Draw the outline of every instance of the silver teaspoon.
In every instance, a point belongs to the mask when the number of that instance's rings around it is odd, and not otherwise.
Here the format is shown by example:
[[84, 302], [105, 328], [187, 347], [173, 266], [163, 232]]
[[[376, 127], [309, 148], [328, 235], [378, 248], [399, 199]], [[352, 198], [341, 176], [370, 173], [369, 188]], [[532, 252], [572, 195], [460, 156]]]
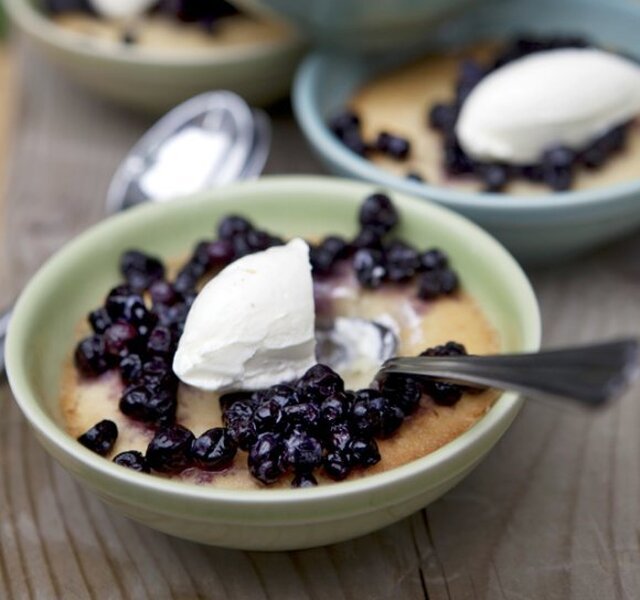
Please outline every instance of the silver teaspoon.
[[476, 387], [489, 387], [520, 392], [528, 398], [539, 400], [572, 400], [589, 407], [599, 407], [621, 394], [638, 371], [640, 351], [639, 341], [632, 339], [624, 339], [605, 343], [527, 354], [479, 356], [391, 358], [384, 363], [377, 375], [379, 379], [391, 374], [403, 374], [428, 377]]
[[[269, 118], [263, 111], [251, 109], [241, 97], [229, 91], [215, 91], [199, 95], [190, 99], [171, 110], [148, 130], [133, 147], [122, 162], [113, 177], [107, 195], [106, 209], [109, 214], [118, 212], [136, 204], [149, 201], [164, 201], [172, 199], [160, 193], [154, 193], [154, 186], [143, 179], [150, 169], [157, 166], [160, 154], [167, 143], [189, 128], [194, 135], [191, 139], [199, 139], [210, 143], [205, 147], [215, 151], [207, 153], [208, 164], [204, 164], [200, 188], [187, 190], [183, 194], [211, 188], [238, 180], [255, 178], [260, 174], [266, 162], [270, 146], [271, 130]], [[4, 349], [12, 308], [9, 307], [0, 313], [0, 377], [5, 370]], [[198, 148], [193, 148], [191, 154], [198, 154]], [[179, 150], [185, 150], [184, 143]]]

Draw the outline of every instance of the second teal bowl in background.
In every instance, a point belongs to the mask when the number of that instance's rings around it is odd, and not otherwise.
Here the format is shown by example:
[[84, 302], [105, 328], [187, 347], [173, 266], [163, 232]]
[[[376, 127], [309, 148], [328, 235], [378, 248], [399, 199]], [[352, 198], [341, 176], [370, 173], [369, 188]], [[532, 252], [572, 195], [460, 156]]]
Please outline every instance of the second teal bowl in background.
[[[389, 173], [349, 150], [335, 137], [326, 125], [328, 118], [344, 107], [354, 91], [377, 74], [400, 65], [417, 55], [414, 50], [399, 54], [370, 57], [316, 53], [306, 59], [299, 69], [294, 84], [293, 101], [296, 118], [313, 149], [332, 173], [365, 180], [438, 202], [463, 214], [488, 230], [507, 246], [525, 264], [546, 264], [571, 258], [630, 232], [640, 226], [640, 178], [623, 184], [599, 189], [532, 196], [514, 196], [507, 194], [472, 193], [408, 180]], [[505, 39], [523, 33], [584, 35], [593, 41], [640, 57], [640, 6], [615, 1], [610, 3], [591, 0], [542, 0], [534, 3], [520, 0], [491, 0], [477, 6], [443, 26], [424, 32], [426, 42], [420, 52], [457, 48], [482, 40]]]

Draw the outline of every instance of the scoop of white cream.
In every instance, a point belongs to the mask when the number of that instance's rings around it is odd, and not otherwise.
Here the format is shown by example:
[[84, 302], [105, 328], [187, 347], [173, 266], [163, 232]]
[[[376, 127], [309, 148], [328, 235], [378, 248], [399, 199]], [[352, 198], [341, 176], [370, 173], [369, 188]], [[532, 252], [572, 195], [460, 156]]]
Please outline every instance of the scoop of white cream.
[[157, 2], [157, 0], [90, 0], [90, 3], [96, 12], [102, 16], [109, 19], [128, 19], [142, 14]]
[[302, 239], [294, 239], [287, 244], [243, 257], [226, 267], [202, 289], [190, 309], [173, 363], [174, 372], [182, 381], [202, 389], [217, 391], [232, 389], [257, 389], [298, 378], [315, 363], [314, 300], [308, 245]]
[[468, 155], [477, 160], [497, 161], [515, 164], [524, 164], [537, 162], [545, 150], [554, 145], [564, 145], [574, 149], [582, 148], [608, 130], [632, 118], [640, 112], [640, 66], [628, 59], [597, 49], [560, 49], [536, 53], [512, 62], [486, 76], [472, 91], [463, 104], [456, 128], [456, 134], [462, 147]]

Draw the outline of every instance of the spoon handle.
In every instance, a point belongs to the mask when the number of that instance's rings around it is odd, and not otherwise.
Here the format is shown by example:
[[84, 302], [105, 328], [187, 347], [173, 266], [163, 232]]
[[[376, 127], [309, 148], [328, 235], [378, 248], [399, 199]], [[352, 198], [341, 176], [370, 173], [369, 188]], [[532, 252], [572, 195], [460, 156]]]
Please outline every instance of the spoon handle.
[[437, 378], [457, 383], [517, 391], [532, 399], [571, 399], [591, 407], [598, 407], [621, 393], [637, 371], [640, 346], [636, 340], [624, 339], [600, 344], [528, 354], [480, 356], [391, 358], [382, 365], [378, 377], [393, 373], [400, 373]]
[[12, 306], [0, 312], [0, 376], [3, 374], [5, 366], [5, 344], [9, 323], [11, 317], [12, 311]]

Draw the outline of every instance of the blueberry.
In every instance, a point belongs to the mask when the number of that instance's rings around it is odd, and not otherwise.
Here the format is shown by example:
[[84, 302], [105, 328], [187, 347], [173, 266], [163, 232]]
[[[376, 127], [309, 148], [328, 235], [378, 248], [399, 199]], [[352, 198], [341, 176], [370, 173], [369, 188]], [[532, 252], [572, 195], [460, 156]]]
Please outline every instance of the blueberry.
[[114, 322], [120, 320], [127, 322], [137, 328], [140, 335], [146, 336], [149, 332], [155, 323], [156, 317], [148, 311], [141, 296], [125, 286], [118, 286], [111, 291], [107, 297], [105, 307], [110, 317]]
[[366, 248], [357, 251], [353, 260], [353, 267], [357, 278], [360, 284], [364, 287], [375, 289], [380, 286], [387, 275], [387, 272], [384, 254], [380, 251]]
[[223, 240], [233, 241], [236, 236], [244, 234], [253, 229], [253, 225], [246, 219], [242, 217], [234, 215], [230, 215], [221, 220], [218, 226], [218, 237]]
[[323, 461], [323, 467], [326, 474], [332, 479], [336, 481], [340, 481], [346, 478], [349, 474], [351, 470], [351, 466], [349, 458], [343, 453], [335, 451], [327, 454]]
[[253, 420], [254, 405], [251, 401], [243, 400], [237, 400], [224, 408], [223, 413], [223, 421], [231, 436], [241, 449], [247, 450], [251, 444], [255, 441], [256, 435], [255, 426]]
[[317, 481], [313, 474], [309, 472], [300, 472], [295, 474], [291, 484], [293, 488], [306, 488], [313, 487], [317, 486]]
[[421, 356], [436, 357], [459, 356], [463, 356], [468, 354], [464, 345], [453, 341], [449, 341], [444, 344], [428, 348], [419, 355]]
[[360, 120], [357, 114], [350, 110], [346, 110], [337, 114], [330, 119], [329, 123], [329, 127], [336, 136], [342, 139], [347, 131], [358, 131], [360, 126]]
[[284, 440], [284, 457], [287, 464], [295, 470], [309, 472], [321, 464], [323, 456], [323, 450], [320, 441], [316, 438], [301, 430], [295, 430], [292, 434]]
[[458, 175], [470, 173], [472, 172], [474, 167], [473, 162], [462, 149], [455, 137], [449, 137], [445, 140], [444, 149], [444, 166], [447, 172], [453, 175]]
[[195, 465], [202, 469], [210, 471], [216, 471], [221, 470], [227, 467], [232, 463], [237, 451], [237, 445], [229, 433], [225, 428], [218, 427], [207, 430], [199, 437], [192, 442], [191, 449], [191, 455]]
[[374, 436], [380, 427], [380, 412], [374, 407], [370, 406], [369, 390], [362, 390], [356, 393], [356, 399], [351, 408], [350, 421], [351, 430], [358, 435], [368, 437]]
[[279, 403], [272, 399], [262, 402], [257, 406], [253, 413], [253, 420], [256, 432], [259, 433], [266, 431], [275, 431], [279, 430], [283, 424], [283, 412]]
[[357, 130], [350, 130], [345, 132], [341, 140], [344, 145], [350, 150], [356, 154], [363, 156], [369, 151], [369, 147]]
[[348, 449], [351, 464], [355, 466], [369, 467], [379, 462], [381, 459], [377, 444], [374, 439], [355, 439], [351, 441]]
[[102, 420], [87, 431], [78, 438], [78, 442], [90, 450], [102, 456], [106, 456], [112, 449], [118, 436], [118, 429], [115, 423], [110, 420]]
[[321, 364], [316, 364], [308, 370], [297, 382], [296, 389], [302, 400], [319, 403], [330, 396], [337, 393], [344, 391], [344, 383], [341, 377], [327, 365]]
[[348, 250], [348, 245], [344, 239], [337, 236], [329, 236], [322, 241], [319, 245], [311, 248], [310, 255], [310, 260], [314, 275], [325, 275], [329, 273], [337, 261], [346, 257]]
[[390, 402], [399, 408], [406, 417], [415, 412], [419, 406], [422, 390], [421, 386], [416, 379], [402, 375], [392, 374], [385, 379], [382, 385], [382, 391], [387, 398], [389, 398]]
[[191, 447], [195, 438], [192, 432], [180, 425], [176, 425], [169, 427], [164, 427], [158, 430], [148, 446], [146, 453], [147, 460], [151, 468], [159, 472], [166, 473], [179, 473], [192, 465], [191, 452]]
[[375, 143], [375, 149], [397, 160], [403, 160], [407, 158], [410, 152], [410, 143], [407, 139], [382, 131], [378, 136]]
[[112, 358], [107, 354], [103, 337], [98, 335], [92, 335], [80, 341], [76, 347], [74, 355], [74, 361], [75, 365], [81, 374], [88, 377], [95, 377], [105, 372], [111, 368], [111, 364]]
[[435, 299], [443, 295], [448, 295], [452, 294], [458, 289], [459, 285], [457, 275], [451, 270], [446, 268], [440, 270], [432, 271], [428, 271], [422, 274], [419, 281], [418, 293], [418, 297], [424, 300], [430, 300]]
[[150, 354], [165, 355], [171, 355], [175, 352], [174, 339], [171, 331], [167, 326], [158, 325], [150, 333], [147, 343], [147, 350]]
[[147, 423], [160, 423], [169, 424], [174, 421], [177, 408], [177, 400], [174, 392], [170, 390], [151, 388], [145, 385], [139, 385], [134, 387], [125, 389], [119, 403], [119, 408], [122, 413], [135, 420]]
[[234, 260], [235, 257], [233, 244], [227, 239], [219, 239], [208, 244], [207, 250], [210, 265], [215, 268], [227, 265]]
[[260, 395], [259, 401], [262, 402], [276, 403], [281, 409], [287, 406], [297, 404], [300, 402], [297, 392], [292, 386], [284, 384], [279, 384], [274, 386], [273, 386]]
[[309, 431], [315, 430], [320, 425], [320, 411], [317, 405], [310, 402], [301, 402], [301, 403], [286, 406], [283, 410], [285, 421], [287, 425], [292, 426], [300, 425]]
[[430, 110], [428, 118], [429, 124], [432, 128], [445, 132], [452, 132], [455, 126], [458, 116], [458, 110], [456, 106], [452, 104], [435, 104]]
[[380, 229], [386, 233], [395, 227], [399, 219], [398, 214], [390, 198], [386, 194], [378, 192], [367, 197], [364, 201], [359, 212], [359, 222], [363, 228], [372, 226]]
[[104, 335], [105, 350], [109, 354], [115, 357], [122, 357], [127, 355], [134, 347], [138, 339], [138, 330], [132, 325], [123, 321], [119, 321], [109, 326]]
[[381, 251], [383, 247], [383, 240], [384, 232], [380, 227], [368, 226], [360, 230], [355, 238], [351, 241], [351, 246], [353, 250], [364, 249], [372, 249]]
[[320, 422], [321, 426], [328, 430], [335, 424], [345, 421], [349, 414], [351, 409], [350, 402], [345, 394], [339, 392], [326, 398], [320, 405]]
[[405, 418], [405, 414], [401, 407], [387, 400], [381, 408], [381, 414], [380, 427], [376, 435], [377, 438], [386, 439], [392, 436], [403, 423]]
[[272, 433], [267, 432], [259, 435], [249, 450], [248, 463], [250, 474], [263, 484], [271, 484], [276, 482], [284, 472], [285, 468], [283, 457], [283, 445], [280, 437]]
[[544, 152], [542, 159], [542, 162], [547, 164], [552, 167], [560, 169], [571, 168], [576, 160], [576, 153], [568, 147], [562, 146], [556, 146]]
[[143, 454], [137, 451], [125, 451], [114, 457], [113, 462], [119, 465], [138, 472], [149, 473], [150, 469], [146, 459]]
[[448, 267], [448, 256], [441, 250], [436, 248], [432, 248], [420, 254], [419, 258], [420, 264], [420, 270], [427, 271], [441, 270]]
[[461, 105], [473, 89], [484, 77], [487, 73], [486, 69], [476, 62], [475, 61], [466, 59], [461, 62], [459, 78], [456, 88], [456, 93], [458, 105]]
[[139, 381], [142, 376], [142, 360], [138, 354], [129, 354], [121, 359], [119, 364], [119, 368], [122, 379], [126, 384], [130, 384], [134, 382]]
[[112, 322], [105, 308], [101, 307], [91, 312], [88, 316], [88, 320], [95, 334], [101, 334], [105, 332], [108, 327], [112, 324]]
[[428, 381], [423, 383], [423, 388], [426, 394], [432, 398], [436, 404], [444, 406], [452, 406], [459, 401], [463, 393], [463, 388], [457, 385], [438, 381]]
[[353, 437], [350, 427], [347, 423], [339, 423], [332, 426], [325, 438], [328, 449], [345, 454]]
[[485, 167], [480, 171], [480, 174], [485, 186], [485, 191], [494, 193], [502, 191], [509, 181], [509, 174], [507, 168], [498, 164], [493, 164]]
[[[238, 391], [236, 392], [230, 392], [223, 394], [219, 397], [219, 402], [223, 412], [225, 411], [235, 403], [238, 402], [250, 402], [253, 394], [253, 392], [247, 391]], [[250, 411], [249, 416], [250, 416], [251, 412]], [[248, 409], [251, 411], [252, 409]]]
[[387, 277], [390, 281], [397, 282], [407, 281], [414, 276], [420, 265], [420, 258], [418, 253], [412, 246], [400, 241], [395, 241], [386, 248], [385, 255]]
[[153, 282], [164, 278], [165, 272], [164, 266], [160, 260], [154, 257], [137, 250], [131, 250], [126, 252], [121, 256], [120, 263], [120, 270], [127, 282], [134, 290], [141, 291], [148, 289]]
[[162, 280], [157, 280], [150, 285], [149, 292], [154, 306], [158, 305], [173, 306], [180, 300], [180, 296], [169, 282]]

